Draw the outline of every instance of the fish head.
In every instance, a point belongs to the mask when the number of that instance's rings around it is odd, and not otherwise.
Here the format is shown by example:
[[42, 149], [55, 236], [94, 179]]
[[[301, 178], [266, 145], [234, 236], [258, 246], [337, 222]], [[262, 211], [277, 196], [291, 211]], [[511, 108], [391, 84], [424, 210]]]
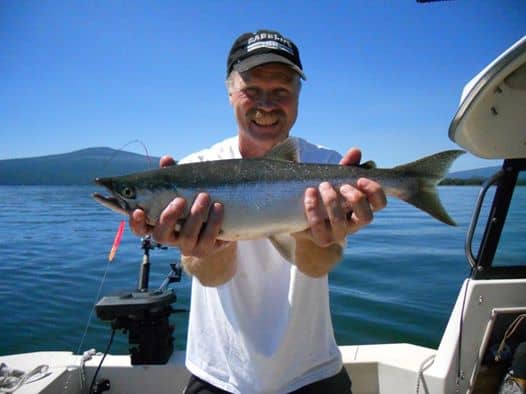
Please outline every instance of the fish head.
[[109, 178], [96, 178], [95, 183], [100, 186], [102, 186], [109, 190], [111, 194], [110, 196], [104, 196], [98, 192], [93, 194], [94, 199], [103, 205], [120, 213], [129, 214], [134, 210], [138, 208], [137, 190], [134, 184], [128, 182], [124, 182], [118, 178], [107, 177]]
[[117, 177], [96, 178], [95, 183], [106, 188], [112, 195], [106, 196], [99, 193], [94, 193], [93, 198], [102, 205], [124, 215], [130, 215], [135, 209], [141, 209], [145, 212], [146, 222], [151, 225], [156, 225], [162, 211], [177, 195], [173, 187], [162, 183], [134, 176], [121, 176]]

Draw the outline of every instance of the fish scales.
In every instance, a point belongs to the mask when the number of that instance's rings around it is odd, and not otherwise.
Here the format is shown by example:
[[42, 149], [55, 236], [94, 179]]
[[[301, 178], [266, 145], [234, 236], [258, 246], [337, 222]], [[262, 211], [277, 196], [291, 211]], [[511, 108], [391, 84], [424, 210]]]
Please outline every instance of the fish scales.
[[391, 169], [380, 169], [370, 165], [366, 168], [328, 164], [298, 163], [296, 146], [294, 139], [287, 139], [262, 158], [248, 159], [233, 159], [183, 164], [170, 167], [117, 177], [99, 178], [95, 182], [105, 187], [113, 194], [107, 197], [95, 192], [94, 198], [103, 205], [124, 214], [129, 214], [136, 209], [144, 209], [149, 224], [154, 225], [165, 207], [178, 195], [187, 201], [187, 211], [198, 193], [207, 192], [212, 200], [224, 204], [224, 218], [220, 238], [225, 239], [250, 239], [266, 237], [303, 230], [307, 227], [304, 210], [304, 192], [309, 187], [317, 187], [322, 182], [327, 181], [337, 188], [344, 184], [355, 184], [359, 178], [366, 177], [381, 184], [386, 194], [393, 196], [411, 204], [446, 224], [455, 225], [439, 200], [436, 185], [446, 174], [453, 161], [464, 152], [459, 150], [444, 151]]

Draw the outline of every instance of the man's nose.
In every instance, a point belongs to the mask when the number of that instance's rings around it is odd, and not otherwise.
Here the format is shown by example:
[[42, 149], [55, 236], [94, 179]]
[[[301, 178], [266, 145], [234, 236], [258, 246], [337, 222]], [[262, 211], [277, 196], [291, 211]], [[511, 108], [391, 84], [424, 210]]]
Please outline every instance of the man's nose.
[[276, 104], [274, 98], [274, 97], [271, 92], [268, 92], [262, 91], [258, 96], [257, 104], [259, 108], [266, 109], [270, 109], [275, 108]]

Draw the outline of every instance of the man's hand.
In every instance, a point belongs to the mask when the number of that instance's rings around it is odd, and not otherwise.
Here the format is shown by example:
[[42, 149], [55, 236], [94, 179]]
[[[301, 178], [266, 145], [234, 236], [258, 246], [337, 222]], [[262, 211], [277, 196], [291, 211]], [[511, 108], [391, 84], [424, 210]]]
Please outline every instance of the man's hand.
[[[355, 187], [348, 185], [341, 185], [340, 192], [346, 202], [345, 206], [350, 209], [347, 213], [348, 221], [348, 234], [355, 232], [372, 221], [373, 217], [373, 213], [385, 208], [387, 204], [386, 196], [380, 184], [366, 178], [359, 178]], [[359, 165], [361, 158], [361, 151], [356, 148], [351, 148], [342, 159], [340, 162], [341, 165]]]
[[[328, 182], [321, 183], [318, 188], [308, 188], [304, 195], [305, 213], [309, 228], [302, 232], [294, 234], [296, 241], [296, 263], [303, 272], [311, 276], [321, 276], [327, 273], [341, 257], [342, 249], [346, 236], [357, 231], [371, 222], [373, 218], [373, 213], [384, 208], [387, 203], [385, 193], [379, 184], [366, 178], [359, 178], [355, 186], [347, 184], [343, 185], [337, 190]], [[352, 147], [340, 161], [340, 165], [358, 165], [361, 158], [361, 151]]]
[[[186, 202], [183, 198], [177, 197], [167, 206], [161, 214], [158, 223], [152, 227], [146, 223], [144, 211], [137, 209], [130, 215], [130, 226], [135, 234], [142, 236], [150, 233], [156, 241], [162, 244], [179, 247], [183, 255], [188, 256], [203, 257], [208, 255], [224, 243], [216, 239], [220, 231], [223, 214], [223, 206], [218, 203], [211, 204], [210, 197], [205, 193], [200, 193], [194, 201], [187, 216], [179, 230], [175, 231], [185, 214]], [[166, 167], [176, 164], [172, 157], [163, 156], [160, 161], [160, 167]]]
[[[151, 234], [156, 241], [162, 244], [178, 247], [181, 251], [183, 264], [189, 273], [194, 274], [206, 285], [216, 285], [226, 282], [235, 272], [234, 257], [235, 253], [233, 248], [226, 248], [230, 243], [217, 239], [221, 228], [224, 211], [222, 204], [218, 203], [212, 203], [208, 194], [200, 193], [196, 198], [190, 208], [188, 215], [184, 217], [187, 202], [183, 198], [177, 197], [161, 213], [158, 223], [154, 226], [150, 226], [146, 222], [144, 211], [137, 209], [132, 212], [129, 220], [131, 229], [136, 235], [143, 236]], [[172, 157], [164, 156], [160, 159], [160, 167], [166, 167], [176, 164]], [[219, 252], [223, 249], [230, 249], [222, 253], [226, 256], [217, 256], [215, 252]], [[214, 255], [216, 263], [207, 261], [207, 257]]]
[[[129, 219], [129, 223], [130, 227], [135, 234], [139, 236], [145, 236], [152, 233], [153, 227], [147, 224], [145, 216], [144, 211], [140, 209], [135, 209], [130, 215]], [[176, 161], [170, 156], [163, 156], [160, 160], [160, 168], [169, 167], [175, 165]]]
[[[379, 184], [366, 178], [360, 178], [354, 186], [347, 184], [343, 185], [337, 190], [327, 182], [321, 183], [318, 189], [310, 188], [306, 189], [304, 202], [306, 217], [309, 224], [308, 232], [315, 243], [320, 246], [326, 246], [336, 243], [343, 243], [347, 235], [355, 232], [371, 222], [373, 218], [373, 212], [383, 209], [387, 205], [385, 194]], [[357, 165], [361, 158], [361, 151], [352, 147], [340, 161], [340, 165]]]

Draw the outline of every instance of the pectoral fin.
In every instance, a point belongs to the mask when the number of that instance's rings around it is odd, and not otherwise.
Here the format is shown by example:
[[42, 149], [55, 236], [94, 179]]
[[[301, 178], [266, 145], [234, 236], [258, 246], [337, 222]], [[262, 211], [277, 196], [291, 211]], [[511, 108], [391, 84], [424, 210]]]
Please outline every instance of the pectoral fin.
[[276, 234], [269, 237], [270, 241], [282, 257], [291, 263], [294, 263], [295, 257], [295, 249], [296, 243], [294, 238], [288, 234]]

